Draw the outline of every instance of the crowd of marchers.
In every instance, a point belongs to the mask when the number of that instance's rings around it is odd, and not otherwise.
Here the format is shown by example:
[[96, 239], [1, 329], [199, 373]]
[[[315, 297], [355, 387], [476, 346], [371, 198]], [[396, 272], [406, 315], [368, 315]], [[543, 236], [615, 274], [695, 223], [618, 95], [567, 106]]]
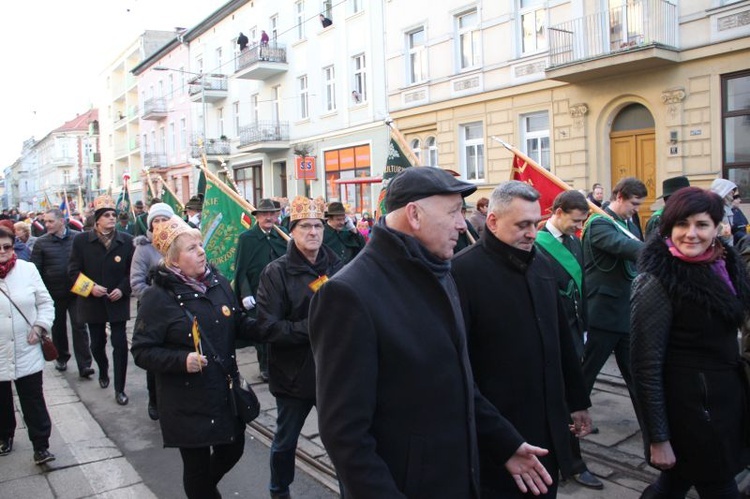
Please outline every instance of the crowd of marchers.
[[[662, 204], [642, 230], [637, 211], [649, 193], [637, 178], [620, 179], [606, 202], [601, 184], [587, 194], [572, 190], [560, 193], [548, 210], [540, 206], [540, 195], [529, 183], [506, 181], [478, 200], [468, 220], [466, 199], [477, 188], [439, 168], [413, 167], [400, 172], [387, 186], [384, 217], [356, 221], [345, 204], [298, 196], [284, 206], [275, 199], [262, 199], [252, 214], [257, 222], [237, 240], [236, 273], [232, 284], [208, 262], [200, 229], [201, 199], [192, 199], [183, 218], [158, 200], [142, 206], [130, 231], [117, 220], [115, 203], [106, 194], [95, 199], [90, 215], [78, 228], [57, 208], [42, 213], [43, 233], [5, 213], [0, 227], [0, 455], [11, 453], [16, 425], [11, 382], [15, 386], [37, 465], [55, 459], [48, 446], [52, 424], [44, 401], [42, 342], [50, 334], [59, 354], [54, 366], [62, 372], [73, 357], [82, 383], [96, 375], [102, 389], [110, 387], [107, 339], [111, 340], [115, 402], [125, 405], [128, 352], [147, 373], [149, 418], [159, 421], [165, 446], [178, 448], [183, 462], [182, 486], [188, 498], [220, 497], [219, 480], [240, 461], [245, 447], [245, 425], [235, 397], [236, 386], [243, 385], [234, 349], [251, 344], [257, 349], [260, 373], [276, 400], [276, 429], [270, 451], [271, 483], [263, 484], [272, 498], [291, 498], [297, 442], [309, 412], [316, 406], [321, 437], [338, 476], [342, 498], [473, 498], [556, 497], [560, 480], [571, 479], [585, 487], [602, 490], [604, 483], [585, 465], [579, 440], [597, 429], [588, 412], [595, 380], [610, 355], [614, 354], [642, 430], [645, 458], [660, 474], [643, 492], [642, 498], [683, 498], [693, 487], [702, 498], [740, 498], [736, 475], [746, 467], [750, 442], [750, 293], [747, 265], [750, 247], [736, 184], [719, 178], [706, 190], [691, 186], [684, 176], [664, 180]], [[130, 349], [126, 336], [131, 296], [138, 302]]]

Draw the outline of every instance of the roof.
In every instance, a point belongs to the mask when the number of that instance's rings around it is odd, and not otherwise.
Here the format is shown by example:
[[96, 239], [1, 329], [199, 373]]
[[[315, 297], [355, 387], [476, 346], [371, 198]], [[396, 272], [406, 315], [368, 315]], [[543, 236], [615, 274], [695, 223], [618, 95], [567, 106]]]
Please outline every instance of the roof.
[[90, 121], [98, 120], [98, 109], [90, 109], [88, 111], [65, 123], [60, 127], [52, 131], [52, 133], [58, 132], [75, 131], [88, 131]]

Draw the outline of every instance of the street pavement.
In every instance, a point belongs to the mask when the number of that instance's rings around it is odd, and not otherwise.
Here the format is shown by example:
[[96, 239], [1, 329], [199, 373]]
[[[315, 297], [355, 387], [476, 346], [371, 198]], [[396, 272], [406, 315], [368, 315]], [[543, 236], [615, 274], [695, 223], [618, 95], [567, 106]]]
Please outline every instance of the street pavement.
[[[45, 395], [53, 424], [50, 449], [58, 459], [43, 466], [33, 465], [32, 450], [21, 414], [17, 412], [18, 425], [13, 452], [0, 458], [0, 498], [29, 499], [62, 498], [154, 498], [167, 499], [184, 497], [181, 482], [181, 461], [177, 449], [163, 449], [158, 422], [150, 421], [146, 411], [147, 399], [144, 372], [133, 364], [131, 356], [126, 389], [131, 401], [125, 408], [115, 404], [113, 388], [99, 389], [95, 374], [92, 380], [79, 380], [74, 361], [65, 373], [56, 372], [52, 363], [47, 363], [44, 374]], [[562, 499], [638, 499], [643, 489], [658, 476], [644, 461], [640, 433], [630, 400], [614, 362], [611, 358], [599, 377], [592, 395], [591, 415], [600, 432], [584, 437], [581, 447], [589, 469], [603, 481], [604, 491], [588, 489], [572, 481], [562, 483], [557, 496]], [[250, 347], [238, 350], [238, 363], [242, 374], [252, 383], [261, 403], [261, 415], [247, 428], [245, 455], [219, 485], [223, 497], [252, 498], [268, 498], [268, 450], [275, 426], [276, 411], [274, 398], [268, 390], [268, 385], [260, 381], [255, 351]], [[314, 408], [303, 429], [298, 448], [297, 473], [291, 489], [294, 497], [309, 499], [326, 499], [338, 497], [338, 488], [333, 468], [318, 434], [316, 412]], [[693, 491], [689, 497], [698, 497]]]

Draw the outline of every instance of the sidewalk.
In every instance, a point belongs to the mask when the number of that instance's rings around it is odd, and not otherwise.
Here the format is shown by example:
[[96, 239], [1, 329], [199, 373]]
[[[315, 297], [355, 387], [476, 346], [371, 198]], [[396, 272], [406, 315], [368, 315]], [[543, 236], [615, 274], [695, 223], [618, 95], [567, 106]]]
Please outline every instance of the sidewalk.
[[156, 497], [143, 483], [140, 477], [113, 442], [105, 434], [63, 376], [54, 369], [54, 363], [47, 362], [44, 371], [44, 389], [46, 402], [53, 425], [49, 450], [56, 456], [56, 460], [41, 466], [34, 465], [32, 458], [33, 450], [29, 440], [17, 397], [14, 398], [17, 423], [13, 451], [8, 455], [0, 457], [0, 497], [23, 499], [45, 499], [49, 498], [68, 499], [88, 498], [127, 499], [150, 499]]

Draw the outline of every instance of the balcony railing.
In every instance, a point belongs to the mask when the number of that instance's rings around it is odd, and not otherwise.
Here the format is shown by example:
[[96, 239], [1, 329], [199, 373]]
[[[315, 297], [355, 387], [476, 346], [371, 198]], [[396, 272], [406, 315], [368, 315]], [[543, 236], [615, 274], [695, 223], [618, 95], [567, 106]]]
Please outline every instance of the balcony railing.
[[677, 6], [664, 0], [630, 0], [627, 5], [549, 27], [550, 65], [547, 69], [646, 47], [655, 47], [676, 48], [678, 31]]
[[168, 112], [166, 100], [163, 98], [153, 98], [145, 101], [143, 107], [143, 119], [150, 120], [160, 120], [167, 116]]
[[143, 158], [143, 163], [145, 167], [164, 167], [168, 166], [167, 162], [167, 158], [166, 154], [162, 153], [144, 153]]
[[239, 133], [239, 147], [247, 146], [265, 142], [281, 142], [289, 140], [289, 127], [288, 122], [270, 121], [261, 121], [240, 128]]
[[[224, 75], [211, 74], [195, 78], [189, 82], [188, 92], [189, 96], [193, 102], [199, 102], [203, 99], [207, 102], [215, 102], [226, 98], [228, 87], [228, 77]], [[203, 89], [203, 95], [200, 94]]]
[[[216, 139], [210, 138], [202, 142], [206, 156], [226, 156], [230, 154], [231, 150], [230, 141], [226, 139]], [[191, 158], [197, 158], [201, 157], [201, 136], [195, 136], [191, 141]]]
[[257, 44], [247, 48], [238, 55], [235, 59], [235, 76], [239, 78], [257, 80], [264, 80], [283, 72], [287, 71], [287, 52], [285, 46], [277, 43], [272, 43], [265, 45]]

